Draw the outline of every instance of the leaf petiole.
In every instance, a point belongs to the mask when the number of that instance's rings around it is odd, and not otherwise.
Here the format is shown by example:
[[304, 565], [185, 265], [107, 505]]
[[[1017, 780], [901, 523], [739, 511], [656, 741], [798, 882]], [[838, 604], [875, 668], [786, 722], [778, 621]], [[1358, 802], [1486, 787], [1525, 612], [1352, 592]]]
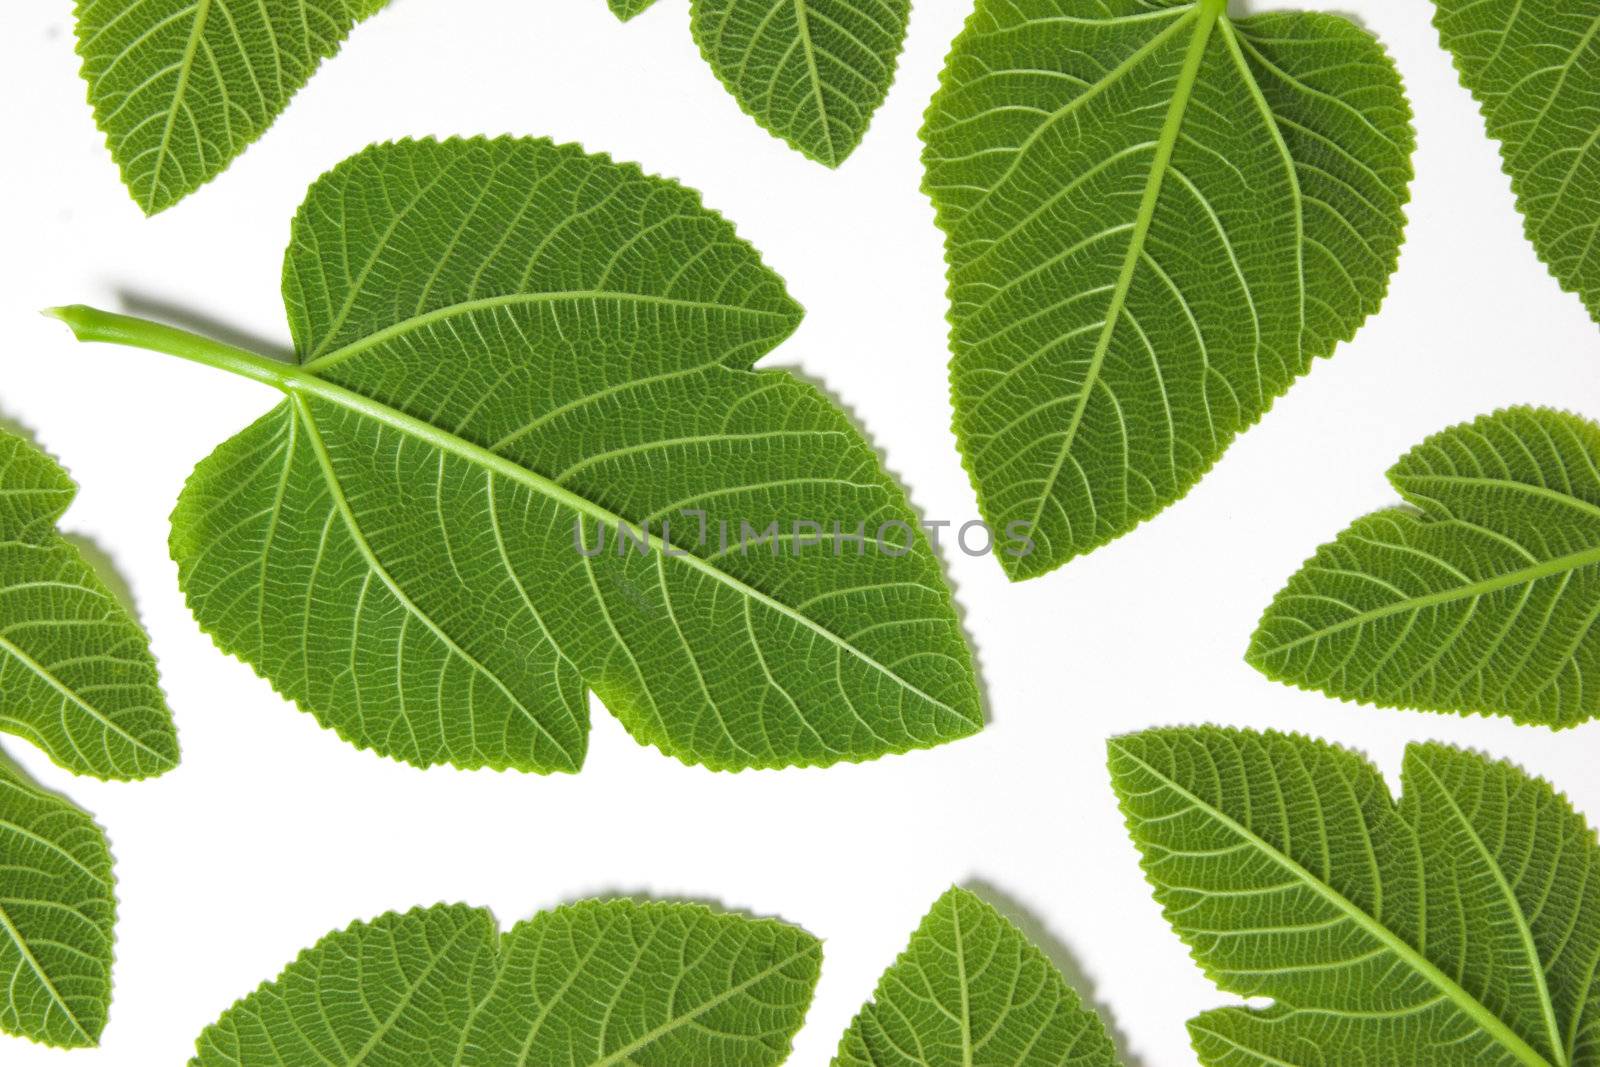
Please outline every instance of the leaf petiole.
[[297, 367], [181, 328], [78, 304], [44, 309], [43, 315], [63, 321], [80, 341], [113, 343], [164, 353], [247, 377], [289, 391], [298, 380], [315, 377]]

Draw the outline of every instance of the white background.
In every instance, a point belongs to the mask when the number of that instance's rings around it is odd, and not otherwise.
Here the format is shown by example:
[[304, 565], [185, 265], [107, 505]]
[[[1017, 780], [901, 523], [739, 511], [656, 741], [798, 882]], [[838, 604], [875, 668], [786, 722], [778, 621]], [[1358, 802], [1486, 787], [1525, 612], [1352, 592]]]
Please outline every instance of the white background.
[[84, 488], [64, 523], [114, 559], [151, 634], [183, 743], [183, 765], [158, 781], [124, 785], [72, 779], [15, 738], [4, 749], [94, 813], [112, 838], [121, 898], [112, 1014], [102, 1050], [61, 1054], [0, 1036], [0, 1061], [11, 1067], [183, 1064], [201, 1027], [328, 930], [391, 909], [454, 899], [490, 906], [505, 924], [568, 900], [616, 892], [699, 899], [799, 923], [826, 940], [823, 978], [791, 1063], [819, 1067], [929, 904], [951, 882], [980, 885], [1050, 951], [1115, 1028], [1131, 1065], [1192, 1064], [1183, 1021], [1229, 999], [1204, 981], [1151, 902], [1103, 770], [1105, 738], [1151, 725], [1208, 722], [1298, 730], [1362, 748], [1394, 779], [1406, 741], [1433, 737], [1512, 758], [1553, 781], [1600, 822], [1599, 723], [1561, 734], [1494, 721], [1364, 709], [1267, 682], [1240, 659], [1261, 608], [1308, 554], [1356, 516], [1394, 501], [1382, 472], [1426, 434], [1509, 403], [1545, 403], [1600, 417], [1600, 331], [1533, 257], [1481, 121], [1430, 30], [1426, 0], [1336, 0], [1385, 39], [1408, 83], [1420, 138], [1408, 241], [1385, 309], [1348, 345], [1315, 367], [1186, 499], [1132, 534], [1042, 579], [1011, 587], [994, 561], [944, 553], [979, 660], [992, 722], [979, 737], [922, 753], [831, 769], [713, 775], [636, 745], [597, 703], [587, 767], [575, 777], [416, 770], [351, 748], [274, 694], [248, 667], [217, 652], [184, 609], [166, 547], [167, 515], [192, 464], [275, 401], [263, 387], [160, 355], [78, 343], [37, 309], [77, 301], [140, 311], [163, 304], [274, 348], [288, 344], [277, 284], [289, 219], [312, 178], [369, 142], [408, 135], [509, 132], [574, 140], [695, 186], [757, 246], [809, 312], [799, 332], [767, 361], [815, 375], [858, 417], [926, 516], [964, 521], [976, 510], [949, 431], [941, 241], [919, 183], [917, 127], [967, 0], [917, 0], [899, 77], [862, 146], [837, 173], [805, 160], [747, 120], [693, 49], [685, 0], [666, 0], [625, 27], [597, 0], [403, 0], [362, 26], [263, 138], [218, 179], [162, 216], [145, 221], [125, 193], [90, 116], [72, 49], [69, 0], [11, 0], [0, 15], [0, 415], [62, 459]]

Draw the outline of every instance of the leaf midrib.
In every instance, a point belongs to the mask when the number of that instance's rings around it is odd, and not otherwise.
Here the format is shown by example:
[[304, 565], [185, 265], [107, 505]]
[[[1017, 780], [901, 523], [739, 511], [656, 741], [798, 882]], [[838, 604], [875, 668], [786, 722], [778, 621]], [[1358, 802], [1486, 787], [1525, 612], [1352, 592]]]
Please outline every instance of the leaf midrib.
[[1529, 584], [1548, 577], [1600, 563], [1600, 545], [1484, 579], [1421, 596], [1410, 597], [1353, 615], [1336, 623], [1319, 628], [1290, 641], [1274, 645], [1257, 654], [1263, 656], [1275, 656], [1289, 651], [1311, 641], [1322, 639], [1344, 630], [1396, 614], [1423, 609], [1457, 600], [1479, 597], [1521, 584]]
[[1545, 1058], [1476, 998], [1380, 921], [1313, 874], [1298, 862], [1228, 815], [1189, 790], [1113, 739], [1110, 743], [1114, 751], [1135, 763], [1197, 809], [1203, 811], [1349, 918], [1453, 1002], [1521, 1063], [1529, 1067], [1561, 1067]]
[[[969, 728], [974, 720], [910, 682], [894, 670], [809, 617], [691, 553], [663, 552], [658, 537], [646, 538], [645, 532], [628, 520], [537, 473], [483, 447], [359, 393], [330, 382], [303, 368], [174, 328], [108, 315], [102, 339], [165, 352], [270, 385], [289, 396], [309, 395], [375, 421], [524, 486], [599, 523], [622, 529], [666, 558], [696, 570], [715, 581], [791, 620], [893, 681], [898, 686]], [[56, 313], [77, 330], [81, 329], [74, 317], [91, 309], [59, 308]]]
[[160, 187], [161, 170], [169, 154], [169, 147], [177, 116], [194, 65], [199, 43], [202, 39], [212, 0], [196, 0], [194, 11], [194, 24], [180, 61], [179, 74], [165, 121], [161, 140], [158, 146], [144, 207], [147, 213], [153, 213], [156, 209], [156, 200]]
[[1543, 498], [1588, 514], [1600, 520], [1600, 506], [1570, 493], [1508, 477], [1502, 478], [1480, 476], [1425, 473], [1413, 473], [1391, 474], [1391, 480], [1407, 498], [1418, 496], [1407, 489], [1420, 483], [1434, 483], [1480, 487], [1515, 492], [1524, 492], [1531, 496]]
[[761, 318], [792, 320], [796, 317], [785, 312], [743, 307], [711, 301], [699, 301], [617, 290], [589, 289], [510, 294], [455, 302], [399, 321], [322, 355], [316, 355], [300, 364], [307, 371], [323, 370], [392, 340], [441, 321], [486, 310], [551, 303], [607, 300], [689, 310], [718, 311]]
[[807, 0], [792, 0], [799, 42], [807, 62], [809, 78], [818, 110], [818, 117], [826, 144], [827, 158], [823, 161], [830, 167], [836, 166], [840, 161], [834, 142], [829, 118], [822, 91], [823, 87], [810, 30], [806, 6]]
[[1133, 279], [1144, 250], [1164, 182], [1211, 33], [1219, 19], [1224, 18], [1225, 3], [1214, 0], [1197, 0], [1194, 10], [1194, 30], [1153, 155], [1128, 248], [1108, 305], [1105, 320], [1065, 430], [1054, 462], [1040, 489], [1030, 526], [1037, 527], [1054, 492], [1088, 406], [1132, 288]]
[[960, 921], [960, 900], [951, 900], [952, 928], [958, 974], [958, 986], [960, 993], [960, 1026], [962, 1067], [973, 1067], [974, 1057], [969, 981], [966, 965], [964, 941]]

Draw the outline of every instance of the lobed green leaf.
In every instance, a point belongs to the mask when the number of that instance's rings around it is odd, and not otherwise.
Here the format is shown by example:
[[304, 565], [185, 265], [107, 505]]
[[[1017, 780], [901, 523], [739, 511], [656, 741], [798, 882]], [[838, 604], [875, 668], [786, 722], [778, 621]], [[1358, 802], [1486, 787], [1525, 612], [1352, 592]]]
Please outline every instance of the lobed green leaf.
[[174, 511], [171, 547], [191, 610], [217, 641], [351, 742], [412, 763], [573, 772], [585, 757], [590, 687], [637, 738], [685, 761], [726, 769], [856, 761], [967, 736], [982, 724], [973, 665], [937, 561], [905, 497], [846, 415], [817, 389], [791, 374], [752, 367], [797, 326], [801, 311], [757, 254], [690, 190], [570, 146], [511, 139], [383, 144], [356, 155], [314, 185], [294, 224], [283, 284], [298, 361], [293, 367], [151, 324], [75, 307], [58, 312], [83, 335], [167, 349], [279, 386], [287, 399], [196, 467]]
[[1363, 703], [1446, 712], [1506, 715], [1519, 722], [1567, 727], [1600, 715], [1594, 681], [1600, 677], [1600, 644], [1592, 624], [1600, 609], [1600, 426], [1577, 416], [1547, 409], [1511, 408], [1437, 433], [1403, 457], [1387, 475], [1407, 504], [1363, 517], [1318, 551], [1273, 599], [1252, 639], [1246, 659], [1269, 677]]
[[1511, 766], [1442, 745], [1411, 745], [1404, 760], [1401, 802], [1394, 803], [1377, 769], [1356, 753], [1302, 737], [1205, 727], [1154, 730], [1110, 742], [1111, 778], [1148, 877], [1169, 922], [1219, 988], [1246, 997], [1272, 997], [1270, 1008], [1231, 1007], [1205, 1013], [1189, 1023], [1203, 1065], [1320, 1066], [1330, 1063], [1424, 1063], [1434, 1067], [1574, 1067], [1600, 1063], [1600, 921], [1600, 851], [1593, 831], [1551, 787]]
[[810, 1002], [820, 965], [821, 943], [797, 928], [777, 922], [716, 913], [701, 905], [615, 901], [584, 901], [538, 915], [501, 936], [489, 912], [455, 904], [390, 914], [329, 935], [298, 958], [278, 977], [239, 1002], [201, 1035], [190, 1067], [297, 1067], [309, 1063], [391, 1067], [615, 1067], [766, 1067], [784, 1062]]

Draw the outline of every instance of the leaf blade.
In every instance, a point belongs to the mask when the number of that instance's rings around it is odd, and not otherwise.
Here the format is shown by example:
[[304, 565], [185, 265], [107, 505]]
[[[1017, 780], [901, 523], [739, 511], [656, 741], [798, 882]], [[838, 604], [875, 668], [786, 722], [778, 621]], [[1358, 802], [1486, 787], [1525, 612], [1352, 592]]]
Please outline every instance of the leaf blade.
[[1268, 677], [1360, 702], [1443, 712], [1497, 714], [1559, 728], [1576, 724], [1598, 713], [1582, 685], [1599, 655], [1589, 635], [1600, 562], [1600, 429], [1578, 417], [1549, 409], [1511, 408], [1436, 433], [1399, 460], [1387, 477], [1408, 503], [1361, 519], [1312, 556], [1265, 610], [1246, 657]]
[[1043, 551], [1002, 562], [1013, 579], [1036, 576], [1127, 531], [1181, 497], [1291, 382], [1377, 308], [1398, 255], [1412, 144], [1408, 110], [1396, 71], [1374, 39], [1344, 20], [1328, 16], [1270, 14], [1235, 21], [1210, 2], [1107, 6], [1103, 17], [1065, 16], [1048, 5], [981, 3], [953, 47], [923, 130], [925, 181], [946, 239], [951, 309], [951, 381], [958, 443], [991, 527], [1030, 526]]

